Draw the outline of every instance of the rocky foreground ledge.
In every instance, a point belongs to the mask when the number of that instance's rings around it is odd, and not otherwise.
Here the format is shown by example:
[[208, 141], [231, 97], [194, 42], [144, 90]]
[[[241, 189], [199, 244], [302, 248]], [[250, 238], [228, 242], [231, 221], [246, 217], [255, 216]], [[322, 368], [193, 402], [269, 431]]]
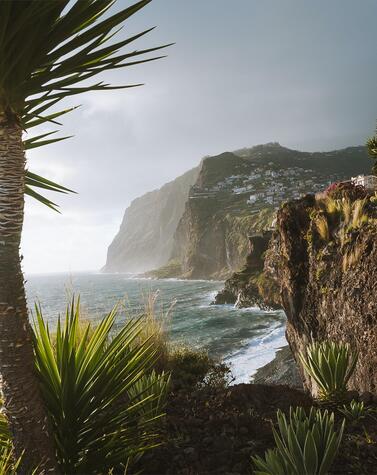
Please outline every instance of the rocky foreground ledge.
[[[377, 396], [377, 304], [376, 293], [377, 271], [377, 197], [366, 192], [360, 196], [356, 195], [334, 196], [321, 196], [307, 195], [303, 198], [286, 203], [278, 210], [276, 228], [272, 235], [268, 233], [250, 238], [250, 250], [245, 267], [226, 281], [224, 289], [216, 296], [215, 304], [231, 303], [241, 307], [258, 305], [262, 308], [283, 308], [287, 316], [287, 326], [286, 337], [296, 363], [299, 351], [303, 351], [312, 339], [319, 341], [328, 340], [347, 342], [358, 352], [358, 363], [350, 384], [350, 388], [361, 393], [369, 392]], [[299, 365], [299, 371], [306, 387], [316, 397], [316, 390]]]
[[299, 389], [303, 389], [303, 385], [296, 361], [288, 345], [279, 349], [271, 362], [264, 366], [258, 369], [253, 378], [253, 383], [257, 384], [280, 385], [287, 385], [287, 386]]

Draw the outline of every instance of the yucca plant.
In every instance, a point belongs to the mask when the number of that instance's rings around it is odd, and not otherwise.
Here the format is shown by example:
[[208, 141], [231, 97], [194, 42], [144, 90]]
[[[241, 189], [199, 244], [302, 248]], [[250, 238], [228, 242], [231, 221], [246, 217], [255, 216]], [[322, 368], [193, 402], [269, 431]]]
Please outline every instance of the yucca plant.
[[[51, 138], [53, 130], [32, 136], [28, 135], [32, 129], [42, 124], [60, 125], [57, 121], [75, 107], [62, 106], [65, 98], [92, 91], [104, 91], [135, 86], [140, 84], [114, 86], [103, 81], [105, 74], [112, 70], [132, 67], [159, 58], [145, 56], [161, 47], [135, 50], [134, 42], [151, 30], [149, 29], [133, 35], [116, 39], [115, 35], [129, 18], [149, 4], [151, 0], [141, 0], [132, 5], [127, 2], [119, 2], [119, 8], [111, 13], [115, 0], [12, 0], [0, 2], [0, 244], [0, 354], [0, 370], [4, 383], [3, 389], [4, 403], [10, 416], [9, 420], [15, 451], [18, 457], [25, 448], [24, 463], [26, 467], [35, 466], [43, 459], [43, 469], [57, 472], [45, 411], [38, 390], [38, 384], [33, 369], [34, 362], [24, 285], [19, 252], [24, 214], [24, 193], [28, 194], [53, 208], [55, 204], [35, 190], [45, 190], [65, 192], [69, 189], [28, 172], [26, 168], [25, 150], [56, 142], [63, 138]], [[92, 80], [98, 75], [102, 75], [101, 79]], [[26, 139], [23, 131], [29, 132]]]
[[308, 345], [305, 353], [300, 353], [299, 356], [305, 370], [313, 379], [318, 387], [318, 396], [320, 400], [338, 403], [342, 401], [347, 390], [347, 384], [356, 366], [358, 356], [356, 352], [352, 351], [349, 343], [339, 343], [331, 341], [326, 341], [322, 342], [314, 342]]
[[133, 403], [140, 403], [148, 398], [148, 403], [140, 404], [139, 411], [140, 417], [150, 419], [154, 417], [157, 423], [161, 415], [161, 410], [164, 408], [170, 382], [170, 375], [163, 372], [159, 375], [154, 369], [139, 379], [129, 388], [127, 392], [129, 399]]
[[352, 400], [348, 405], [343, 405], [343, 408], [339, 409], [350, 422], [356, 423], [367, 417], [369, 415], [375, 412], [370, 408], [365, 407], [364, 402]]
[[307, 417], [303, 408], [299, 407], [295, 409], [291, 408], [288, 422], [285, 414], [278, 410], [277, 415], [279, 434], [273, 427], [273, 433], [276, 445], [275, 449], [267, 451], [264, 459], [258, 456], [252, 457], [256, 470], [253, 472], [257, 475], [326, 475], [338, 451], [342, 438], [345, 424], [344, 419], [338, 431], [335, 427], [333, 413], [329, 414], [327, 410], [323, 411], [312, 407]]
[[41, 308], [37, 306], [34, 340], [37, 370], [45, 403], [51, 420], [60, 469], [65, 474], [85, 474], [106, 473], [111, 469], [130, 464], [144, 452], [155, 445], [156, 431], [156, 421], [161, 418], [168, 381], [167, 374], [157, 375], [151, 370], [158, 355], [151, 340], [135, 343], [143, 328], [143, 319], [129, 320], [116, 335], [112, 335], [117, 309], [113, 309], [92, 332], [88, 323], [84, 333], [80, 332], [80, 303], [73, 300], [66, 312], [65, 322], [58, 321], [56, 332], [53, 337], [44, 319]]

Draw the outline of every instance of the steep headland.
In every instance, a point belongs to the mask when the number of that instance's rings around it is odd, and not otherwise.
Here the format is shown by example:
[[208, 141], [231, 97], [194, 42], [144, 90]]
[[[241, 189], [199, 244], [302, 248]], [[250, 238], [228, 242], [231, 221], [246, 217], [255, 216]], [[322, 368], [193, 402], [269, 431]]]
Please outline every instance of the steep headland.
[[225, 283], [224, 289], [219, 292], [215, 298], [214, 304], [234, 304], [240, 308], [258, 306], [263, 309], [272, 309], [281, 307], [279, 297], [278, 288], [274, 280], [268, 277], [264, 272], [264, 264], [265, 254], [268, 248], [272, 235], [272, 231], [266, 231], [262, 233], [249, 236], [249, 250], [244, 267], [239, 271], [233, 274]]
[[345, 179], [357, 174], [367, 172], [370, 168], [370, 160], [364, 147], [353, 147], [332, 152], [318, 153], [301, 152], [288, 149], [275, 142], [217, 156], [204, 158], [196, 184], [191, 188], [189, 198], [175, 234], [172, 262], [180, 262], [181, 277], [192, 278], [226, 279], [243, 267], [249, 250], [247, 236], [271, 229], [279, 206], [285, 201], [297, 198], [303, 194], [322, 190], [331, 182]]
[[199, 170], [195, 168], [166, 184], [161, 188], [148, 193], [134, 200], [126, 210], [118, 233], [108, 249], [106, 265], [102, 268], [104, 272], [120, 272], [137, 273], [158, 267], [166, 263], [170, 257], [173, 246], [173, 238], [176, 228], [184, 210], [190, 187], [195, 183]]
[[346, 179], [353, 175], [367, 172], [370, 168], [370, 160], [364, 147], [354, 147], [330, 152], [318, 153], [301, 152], [283, 147], [276, 142], [204, 158], [200, 166], [200, 171], [196, 169], [157, 190], [135, 200], [126, 211], [120, 230], [109, 249], [105, 271], [140, 272], [151, 270], [148, 275], [156, 278], [169, 277], [216, 279], [226, 279], [243, 267], [249, 251], [247, 236], [271, 230], [278, 208], [282, 202], [296, 198], [305, 193], [319, 191], [331, 182]]

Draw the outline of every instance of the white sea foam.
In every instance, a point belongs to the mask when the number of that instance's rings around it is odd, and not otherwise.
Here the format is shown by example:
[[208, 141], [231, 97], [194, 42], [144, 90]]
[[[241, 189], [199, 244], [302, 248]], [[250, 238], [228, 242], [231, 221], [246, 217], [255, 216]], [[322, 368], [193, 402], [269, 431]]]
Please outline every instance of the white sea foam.
[[163, 278], [159, 279], [156, 280], [158, 280], [170, 282], [183, 282], [187, 283], [194, 282], [213, 283], [219, 283], [223, 284], [225, 282], [223, 281], [216, 280], [202, 279], [192, 279], [174, 278]]
[[285, 344], [284, 331], [285, 319], [281, 311], [263, 311], [257, 307], [241, 309], [236, 308], [232, 305], [209, 306], [222, 284], [218, 282], [198, 280], [194, 281], [181, 281], [177, 279], [161, 280], [156, 284], [153, 279], [143, 278], [134, 274], [114, 274], [76, 273], [72, 275], [62, 273], [43, 276], [30, 276], [27, 283], [28, 301], [32, 302], [38, 299], [44, 304], [44, 312], [49, 321], [54, 323], [58, 314], [63, 313], [66, 305], [66, 294], [65, 290], [67, 282], [77, 293], [81, 293], [81, 301], [89, 315], [93, 315], [93, 319], [98, 320], [111, 308], [113, 302], [124, 299], [127, 294], [127, 308], [132, 312], [139, 312], [144, 290], [148, 292], [150, 288], [160, 289], [161, 303], [177, 300], [170, 329], [172, 343], [184, 341], [193, 346], [206, 349], [214, 356], [223, 358], [232, 365], [237, 382], [248, 381], [257, 369], [273, 359], [276, 349]]
[[250, 381], [257, 370], [273, 360], [278, 349], [287, 344], [285, 337], [285, 329], [283, 325], [278, 325], [280, 326], [271, 329], [266, 335], [261, 338], [254, 338], [246, 345], [224, 358], [224, 361], [230, 365], [233, 375], [235, 379], [234, 384], [251, 382]]

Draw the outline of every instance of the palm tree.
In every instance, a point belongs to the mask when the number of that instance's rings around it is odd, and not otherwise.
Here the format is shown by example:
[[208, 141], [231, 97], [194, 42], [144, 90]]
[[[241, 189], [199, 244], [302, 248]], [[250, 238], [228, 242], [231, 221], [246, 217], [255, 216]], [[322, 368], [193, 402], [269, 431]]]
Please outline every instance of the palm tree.
[[377, 174], [377, 131], [376, 129], [376, 134], [371, 138], [367, 141], [367, 148], [370, 155], [374, 161], [373, 168], [372, 166], [372, 171], [376, 176]]
[[129, 66], [157, 59], [140, 56], [157, 50], [165, 46], [127, 52], [122, 49], [151, 30], [146, 30], [134, 36], [115, 42], [109, 42], [117, 28], [127, 19], [152, 1], [144, 0], [110, 15], [109, 10], [116, 0], [10, 0], [0, 2], [0, 367], [4, 405], [7, 412], [17, 458], [25, 448], [23, 463], [25, 469], [38, 465], [57, 474], [53, 444], [35, 373], [31, 332], [28, 316], [19, 248], [24, 216], [24, 194], [28, 193], [51, 207], [55, 205], [35, 191], [35, 187], [64, 192], [68, 190], [31, 173], [26, 174], [25, 149], [43, 145], [62, 139], [46, 139], [46, 133], [23, 142], [23, 131], [46, 122], [57, 123], [55, 119], [73, 109], [56, 110], [55, 106], [66, 97], [90, 91], [130, 87], [137, 86], [112, 86], [101, 81], [88, 85], [88, 80], [105, 71]]

